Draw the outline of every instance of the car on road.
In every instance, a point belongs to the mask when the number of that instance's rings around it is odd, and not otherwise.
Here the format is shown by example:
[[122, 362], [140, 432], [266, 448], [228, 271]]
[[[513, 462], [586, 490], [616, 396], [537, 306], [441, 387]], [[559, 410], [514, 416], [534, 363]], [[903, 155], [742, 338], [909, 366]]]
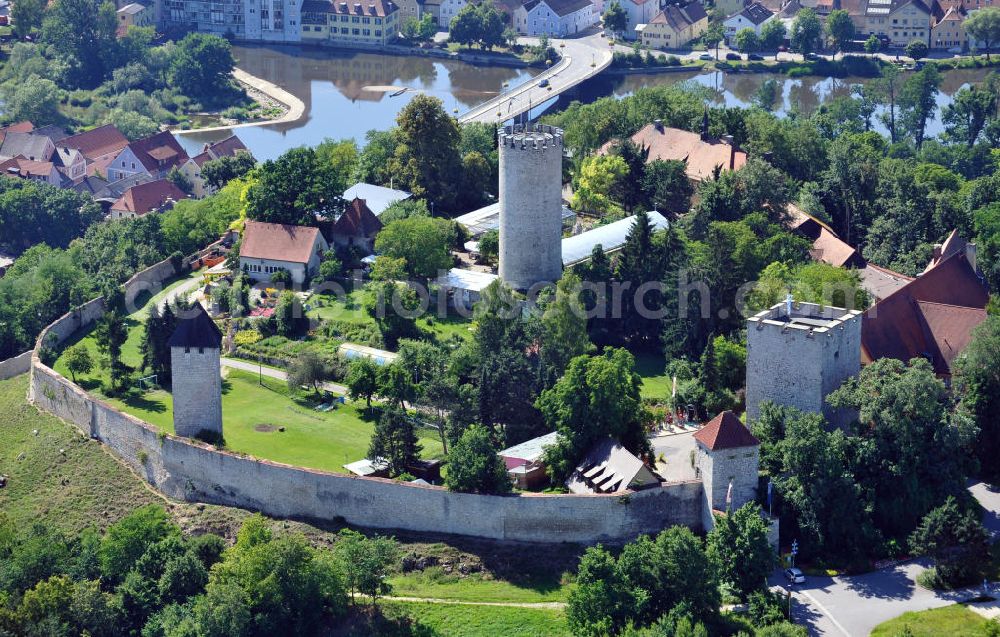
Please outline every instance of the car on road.
[[797, 568], [789, 568], [784, 570], [784, 574], [786, 578], [790, 583], [795, 584], [801, 584], [805, 582], [805, 577], [801, 570]]
[[737, 53], [733, 53], [731, 52], [726, 54], [726, 60], [736, 60], [740, 61], [743, 59], [741, 55]]
[[549, 86], [549, 81], [546, 77], [546, 79], [543, 79], [540, 81], [538, 86], [542, 88]]
[[699, 60], [702, 60], [709, 61], [714, 59], [712, 55], [707, 53], [699, 55]]
[[749, 54], [747, 58], [751, 61], [762, 61], [764, 60], [763, 56], [762, 56], [758, 54]]

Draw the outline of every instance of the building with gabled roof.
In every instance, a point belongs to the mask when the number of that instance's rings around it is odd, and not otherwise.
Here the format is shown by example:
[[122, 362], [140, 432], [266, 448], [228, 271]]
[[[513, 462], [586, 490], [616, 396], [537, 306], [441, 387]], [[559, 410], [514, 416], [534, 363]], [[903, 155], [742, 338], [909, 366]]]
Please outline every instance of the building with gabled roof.
[[202, 176], [201, 171], [204, 165], [209, 162], [224, 157], [232, 157], [244, 153], [250, 154], [249, 150], [236, 134], [230, 136], [217, 142], [205, 143], [201, 152], [184, 163], [180, 170], [189, 180], [192, 184], [193, 195], [198, 198], [203, 198], [213, 193], [214, 189], [208, 184]]
[[707, 531], [714, 527], [716, 514], [738, 509], [746, 503], [755, 501], [757, 493], [759, 465], [759, 441], [732, 411], [724, 411], [703, 426], [694, 436], [696, 447], [695, 467], [697, 476], [702, 480], [704, 497], [702, 509], [703, 528]]
[[377, 216], [370, 210], [364, 200], [356, 197], [348, 203], [347, 207], [333, 224], [324, 224], [323, 229], [328, 241], [332, 245], [347, 247], [356, 246], [369, 252], [373, 251], [375, 237], [383, 227]]
[[8, 126], [0, 128], [0, 144], [2, 144], [8, 132], [17, 132], [26, 133], [31, 132], [35, 129], [33, 123], [29, 121], [23, 121], [8, 125]]
[[660, 12], [660, 3], [656, 0], [620, 0], [620, 4], [625, 11], [628, 19], [625, 31], [621, 34], [625, 39], [634, 40], [638, 37], [638, 32], [636, 29], [639, 24], [647, 24]]
[[160, 212], [171, 209], [175, 203], [188, 196], [173, 183], [165, 179], [161, 179], [129, 187], [125, 192], [111, 207], [109, 218], [115, 220], [138, 217], [154, 212]]
[[935, 256], [922, 274], [877, 303], [863, 316], [861, 361], [867, 364], [886, 357], [907, 361], [913, 358], [924, 358], [932, 364], [936, 374], [946, 379], [951, 376], [951, 363], [970, 342], [973, 329], [987, 319], [986, 305], [989, 299], [989, 289], [977, 270], [975, 245], [967, 242], [953, 232], [945, 244], [936, 248]]
[[345, 201], [352, 201], [356, 198], [364, 200], [369, 209], [377, 216], [381, 215], [386, 209], [394, 203], [412, 198], [412, 193], [406, 191], [360, 182], [347, 189], [342, 196]]
[[170, 131], [163, 131], [149, 137], [132, 142], [116, 154], [107, 166], [107, 178], [110, 183], [138, 173], [145, 173], [155, 178], [165, 178], [172, 168], [180, 168], [189, 160], [189, 156]]
[[0, 161], [0, 173], [9, 177], [15, 177], [45, 183], [60, 188], [63, 182], [61, 174], [55, 164], [50, 161], [35, 161], [27, 159], [21, 155]]
[[893, 46], [903, 47], [915, 39], [931, 45], [930, 33], [933, 16], [932, 4], [923, 0], [861, 0], [845, 7], [854, 23], [859, 40], [872, 35], [885, 38]]
[[692, 2], [684, 6], [676, 5], [669, 5], [663, 8], [649, 23], [637, 25], [636, 30], [643, 45], [658, 49], [669, 49], [678, 48], [701, 36], [708, 28], [708, 16], [701, 2]]
[[727, 44], [733, 45], [737, 33], [744, 28], [750, 28], [759, 36], [763, 25], [777, 15], [760, 2], [753, 2], [745, 5], [743, 9], [729, 16], [723, 21], [724, 35]]
[[760, 442], [740, 420], [733, 412], [727, 410], [719, 414], [694, 434], [694, 439], [709, 450], [714, 451], [744, 447], [758, 446]]
[[20, 156], [29, 161], [40, 162], [49, 162], [55, 151], [55, 145], [50, 137], [32, 132], [22, 132], [12, 131], [6, 133], [0, 148], [0, 158], [12, 158]]
[[398, 33], [401, 21], [401, 12], [396, 4], [388, 0], [367, 0], [363, 2], [330, 0], [305, 0], [302, 4], [302, 42], [307, 43], [318, 43], [348, 46], [383, 47], [392, 41]]
[[823, 262], [836, 267], [862, 267], [864, 262], [857, 250], [839, 238], [836, 232], [827, 224], [790, 203], [786, 209], [788, 216], [788, 227], [814, 242], [809, 253], [813, 260]]
[[75, 149], [81, 153], [88, 163], [88, 174], [93, 175], [89, 168], [94, 163], [105, 159], [105, 165], [111, 161], [116, 155], [128, 145], [128, 139], [113, 125], [108, 124], [62, 139], [57, 144], [59, 148]]
[[589, 451], [567, 480], [566, 487], [570, 492], [580, 494], [606, 494], [641, 489], [659, 484], [660, 478], [639, 458], [626, 449], [618, 442], [610, 438], [606, 438], [595, 444]]
[[545, 35], [559, 37], [576, 34], [593, 26], [599, 19], [590, 0], [528, 0], [513, 10], [513, 23], [516, 30], [520, 33], [531, 36]]
[[256, 281], [270, 281], [271, 275], [280, 270], [286, 270], [290, 272], [293, 285], [302, 285], [307, 283], [318, 267], [323, 253], [330, 247], [318, 227], [270, 223], [249, 220], [245, 223], [240, 249], [240, 268]]

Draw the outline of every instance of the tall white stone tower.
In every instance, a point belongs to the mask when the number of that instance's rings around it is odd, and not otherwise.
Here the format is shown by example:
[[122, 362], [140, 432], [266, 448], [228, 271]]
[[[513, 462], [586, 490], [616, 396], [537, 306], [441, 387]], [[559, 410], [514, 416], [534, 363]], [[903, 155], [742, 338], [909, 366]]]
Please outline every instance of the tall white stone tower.
[[707, 531], [714, 527], [714, 511], [724, 512], [728, 509], [735, 510], [756, 499], [759, 469], [759, 442], [742, 422], [730, 410], [721, 413], [699, 430], [694, 436], [697, 445], [696, 468], [703, 485], [704, 499], [702, 509], [703, 528]]
[[221, 373], [220, 354], [222, 334], [200, 304], [196, 303], [192, 309], [181, 313], [181, 319], [168, 342], [171, 352], [171, 369], [175, 432], [178, 436], [222, 439]]
[[525, 291], [540, 282], [555, 282], [561, 277], [562, 265], [561, 245], [562, 235], [562, 174], [563, 130], [550, 126], [529, 124], [503, 127], [499, 132], [499, 196], [500, 202], [499, 273], [502, 280], [513, 288]]
[[826, 397], [847, 379], [859, 373], [861, 352], [861, 312], [788, 300], [747, 319], [747, 353], [746, 400], [748, 421], [757, 420], [761, 401], [769, 401], [808, 412], [822, 413], [831, 426], [844, 428], [857, 415], [850, 410], [832, 408], [826, 401]]

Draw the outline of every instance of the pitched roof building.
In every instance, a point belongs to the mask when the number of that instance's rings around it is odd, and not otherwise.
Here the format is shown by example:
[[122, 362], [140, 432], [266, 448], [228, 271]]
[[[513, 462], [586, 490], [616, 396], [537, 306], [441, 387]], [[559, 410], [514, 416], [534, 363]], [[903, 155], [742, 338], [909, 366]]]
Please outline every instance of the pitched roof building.
[[688, 42], [701, 36], [708, 29], [708, 16], [700, 2], [692, 2], [684, 6], [676, 5], [668, 5], [647, 23], [635, 26], [642, 44], [656, 49], [668, 49], [680, 47]]
[[117, 154], [128, 145], [128, 139], [113, 125], [108, 124], [63, 139], [58, 142], [59, 148], [68, 148], [78, 150], [90, 162], [97, 161], [105, 156]]
[[160, 179], [131, 187], [111, 206], [110, 219], [117, 219], [134, 218], [153, 212], [159, 212], [173, 207], [174, 203], [188, 196], [173, 183], [165, 179]]
[[240, 250], [240, 267], [255, 280], [270, 281], [271, 275], [280, 270], [288, 270], [291, 274], [293, 283], [300, 285], [306, 283], [319, 264], [321, 255], [329, 246], [317, 227], [251, 221], [247, 221], [244, 228]]
[[813, 260], [823, 262], [836, 267], [859, 267], [863, 266], [863, 260], [856, 249], [840, 239], [836, 232], [827, 224], [803, 211], [793, 204], [789, 204], [786, 209], [789, 217], [788, 226], [813, 242], [810, 254]]
[[377, 216], [368, 207], [365, 200], [355, 197], [348, 205], [346, 209], [334, 223], [325, 225], [324, 230], [330, 244], [334, 244], [342, 246], [357, 246], [372, 251], [375, 237], [383, 227]]
[[156, 178], [165, 177], [173, 167], [180, 168], [189, 160], [189, 156], [170, 131], [163, 131], [152, 136], [132, 142], [115, 155], [107, 167], [107, 179], [112, 182], [140, 172], [144, 172]]
[[986, 307], [990, 293], [976, 269], [975, 245], [965, 242], [954, 231], [924, 272], [918, 277], [877, 303], [862, 318], [862, 361], [866, 363], [886, 357], [907, 361], [913, 358], [925, 358], [932, 364], [936, 373], [943, 377], [951, 376], [951, 363], [970, 341], [972, 330], [987, 318]]
[[539, 35], [562, 36], [576, 34], [596, 24], [599, 19], [591, 0], [529, 0], [513, 10], [513, 23], [518, 32], [531, 36]]
[[208, 315], [201, 303], [195, 303], [189, 311], [182, 312], [176, 328], [168, 341], [169, 347], [188, 348], [220, 349], [222, 340], [222, 333]]
[[661, 479], [637, 457], [612, 438], [606, 438], [593, 446], [566, 482], [566, 487], [573, 493], [586, 494], [613, 493], [637, 489], [658, 484]]
[[710, 451], [744, 447], [758, 446], [760, 442], [740, 420], [733, 412], [727, 410], [719, 414], [694, 434], [694, 439]]

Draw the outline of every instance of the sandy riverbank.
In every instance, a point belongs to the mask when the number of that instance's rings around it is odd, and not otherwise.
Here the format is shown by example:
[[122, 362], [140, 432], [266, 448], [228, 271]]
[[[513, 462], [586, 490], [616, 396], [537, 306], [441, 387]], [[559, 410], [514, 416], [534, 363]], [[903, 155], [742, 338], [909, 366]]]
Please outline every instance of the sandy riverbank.
[[200, 133], [256, 126], [295, 122], [304, 116], [305, 110], [305, 104], [298, 98], [289, 92], [273, 83], [251, 75], [240, 69], [236, 68], [232, 73], [236, 80], [282, 104], [287, 110], [281, 117], [274, 119], [220, 126], [192, 129], [179, 129], [172, 131], [178, 135], [193, 133]]

